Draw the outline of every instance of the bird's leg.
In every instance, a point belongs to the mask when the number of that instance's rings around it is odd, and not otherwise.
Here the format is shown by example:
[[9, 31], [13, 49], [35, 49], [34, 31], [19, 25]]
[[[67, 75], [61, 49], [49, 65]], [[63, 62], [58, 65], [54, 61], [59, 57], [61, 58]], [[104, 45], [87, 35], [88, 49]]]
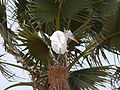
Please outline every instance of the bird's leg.
[[58, 55], [57, 60], [54, 61], [56, 61], [56, 65], [60, 64], [59, 63], [59, 59], [61, 55], [60, 53], [59, 56]]
[[58, 62], [61, 55], [60, 53], [57, 58], [57, 60]]
[[61, 50], [59, 50], [59, 54], [57, 58], [57, 63], [58, 65], [59, 61], [61, 54]]
[[66, 51], [64, 55], [65, 59], [65, 66], [66, 66], [68, 58], [67, 53]]

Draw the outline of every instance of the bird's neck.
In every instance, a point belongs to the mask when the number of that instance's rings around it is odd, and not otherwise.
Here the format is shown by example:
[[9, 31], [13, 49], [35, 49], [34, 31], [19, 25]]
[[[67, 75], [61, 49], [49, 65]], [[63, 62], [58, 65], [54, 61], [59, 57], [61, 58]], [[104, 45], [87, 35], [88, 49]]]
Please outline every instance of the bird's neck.
[[66, 41], [68, 41], [69, 38], [67, 34], [64, 34], [65, 36]]

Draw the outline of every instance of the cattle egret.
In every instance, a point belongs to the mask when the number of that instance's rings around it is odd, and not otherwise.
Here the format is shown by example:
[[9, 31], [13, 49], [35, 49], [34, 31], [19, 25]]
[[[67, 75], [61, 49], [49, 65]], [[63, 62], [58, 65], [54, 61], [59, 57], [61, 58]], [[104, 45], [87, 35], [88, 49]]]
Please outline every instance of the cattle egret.
[[[67, 53], [67, 43], [68, 39], [70, 39], [78, 43], [79, 43], [74, 37], [71, 31], [69, 30], [64, 30], [64, 32], [58, 30], [54, 32], [50, 38], [51, 42], [51, 46], [54, 52], [55, 52], [60, 55], [61, 54], [65, 54], [66, 51]], [[57, 58], [57, 60], [58, 60], [58, 59]]]

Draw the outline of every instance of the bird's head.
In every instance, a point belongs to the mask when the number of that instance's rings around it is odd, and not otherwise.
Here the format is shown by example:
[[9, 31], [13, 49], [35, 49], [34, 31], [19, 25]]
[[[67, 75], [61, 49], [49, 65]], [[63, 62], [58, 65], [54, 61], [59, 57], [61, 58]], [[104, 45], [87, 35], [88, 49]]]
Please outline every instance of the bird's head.
[[70, 39], [74, 41], [79, 44], [79, 43], [74, 37], [73, 32], [72, 34], [71, 30], [64, 30], [64, 33], [67, 40]]

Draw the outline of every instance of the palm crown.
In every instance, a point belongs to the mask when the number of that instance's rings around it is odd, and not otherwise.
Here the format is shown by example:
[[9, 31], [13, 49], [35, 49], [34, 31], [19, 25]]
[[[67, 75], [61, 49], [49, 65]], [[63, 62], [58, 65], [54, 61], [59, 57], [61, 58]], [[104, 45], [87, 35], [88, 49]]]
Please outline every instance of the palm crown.
[[[17, 61], [22, 63], [24, 69], [30, 72], [33, 82], [15, 84], [18, 85], [30, 85], [41, 90], [46, 90], [49, 86], [47, 72], [50, 65], [54, 65], [57, 54], [52, 51], [49, 38], [45, 35], [51, 36], [54, 31], [58, 29], [63, 30], [64, 28], [69, 29], [73, 32], [75, 38], [79, 41], [79, 45], [73, 42], [71, 40], [68, 47], [69, 52], [68, 53], [68, 61], [64, 62], [65, 57], [61, 56], [61, 65], [64, 66], [68, 65], [67, 68], [69, 69], [70, 75], [68, 79], [69, 85], [71, 90], [90, 89], [98, 89], [97, 86], [102, 84], [102, 82], [107, 81], [107, 78], [103, 78], [111, 75], [110, 70], [112, 66], [103, 66], [105, 60], [109, 64], [109, 61], [105, 53], [105, 49], [115, 54], [119, 55], [119, 51], [120, 49], [118, 39], [119, 41], [119, 33], [120, 35], [119, 28], [120, 28], [119, 21], [119, 16], [120, 18], [119, 11], [120, 11], [119, 6], [119, 0], [14, 0], [16, 10], [15, 11], [15, 18], [17, 19], [21, 29], [18, 35], [6, 26], [7, 22], [5, 20], [6, 16], [5, 12], [6, 8], [3, 0], [0, 5], [1, 14], [0, 19], [0, 26], [1, 34], [4, 39], [6, 50], [10, 53], [16, 57], [23, 58]], [[18, 44], [17, 40], [22, 41], [22, 44]], [[21, 46], [25, 46], [25, 48], [21, 50]], [[9, 63], [1, 62], [1, 64], [7, 64]], [[101, 54], [104, 59], [104, 60], [101, 60]], [[85, 67], [84, 63], [89, 67], [90, 68]], [[35, 87], [35, 81], [38, 86]], [[79, 48], [74, 47], [79, 46]], [[37, 77], [37, 82], [35, 80]], [[114, 82], [118, 80], [116, 79]]]

